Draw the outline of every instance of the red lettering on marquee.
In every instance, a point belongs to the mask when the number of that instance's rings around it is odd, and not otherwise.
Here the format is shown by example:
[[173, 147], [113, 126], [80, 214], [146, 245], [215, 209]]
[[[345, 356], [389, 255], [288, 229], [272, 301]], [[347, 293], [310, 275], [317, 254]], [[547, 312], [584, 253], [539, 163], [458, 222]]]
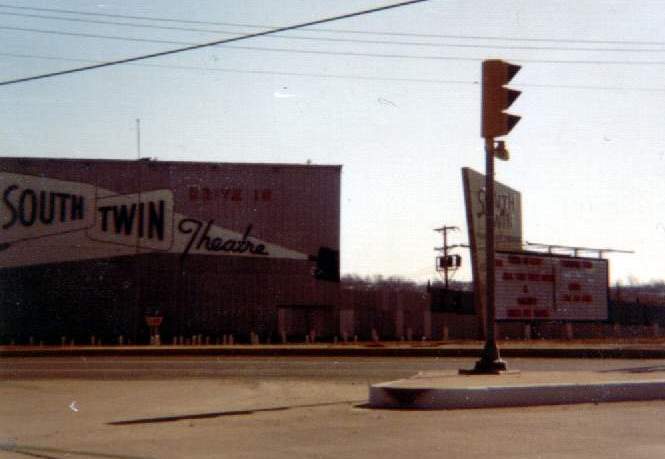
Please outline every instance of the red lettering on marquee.
[[581, 266], [579, 261], [573, 260], [562, 260], [561, 263], [562, 266], [568, 268], [575, 268], [579, 269]]
[[191, 201], [204, 201], [219, 200], [236, 202], [240, 202], [244, 200], [251, 200], [253, 195], [253, 200], [259, 202], [270, 202], [272, 199], [272, 189], [261, 189], [249, 190], [245, 190], [238, 188], [211, 188], [203, 186], [188, 186], [188, 199]]

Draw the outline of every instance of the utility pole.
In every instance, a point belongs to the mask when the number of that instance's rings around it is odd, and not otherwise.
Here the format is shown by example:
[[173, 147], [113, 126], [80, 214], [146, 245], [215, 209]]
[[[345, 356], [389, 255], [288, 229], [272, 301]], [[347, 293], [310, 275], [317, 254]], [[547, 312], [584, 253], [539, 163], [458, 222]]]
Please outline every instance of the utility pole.
[[137, 118], [136, 121], [137, 142], [137, 159], [140, 160], [141, 158], [141, 143], [140, 122], [140, 118]]
[[444, 283], [447, 291], [449, 287], [448, 268], [449, 270], [448, 261], [448, 253], [447, 234], [448, 230], [457, 229], [456, 227], [451, 227], [443, 226], [443, 241], [444, 239], [443, 248], [443, 254], [445, 262], [444, 265]]
[[[136, 228], [134, 263], [136, 275], [135, 281], [136, 285], [135, 289], [136, 293], [136, 305], [137, 309], [140, 309], [142, 304], [142, 269], [141, 265], [140, 248], [141, 243], [138, 228]], [[140, 123], [140, 119], [136, 118], [136, 136], [137, 158], [137, 195], [136, 208], [139, 209], [141, 204], [141, 197], [142, 181], [143, 177], [142, 170], [143, 165], [141, 161], [141, 146]], [[153, 338], [151, 334], [149, 343], [153, 345]], [[138, 330], [136, 333], [135, 339], [138, 339]], [[147, 311], [142, 311], [145, 317]]]
[[442, 234], [443, 240], [443, 247], [435, 247], [434, 250], [441, 252], [441, 256], [437, 258], [437, 271], [443, 270], [444, 274], [444, 281], [445, 289], [449, 290], [449, 270], [455, 270], [460, 266], [461, 258], [459, 255], [450, 255], [449, 250], [458, 247], [469, 247], [465, 244], [460, 244], [448, 245], [448, 231], [458, 231], [460, 227], [454, 226], [443, 226], [434, 230]]

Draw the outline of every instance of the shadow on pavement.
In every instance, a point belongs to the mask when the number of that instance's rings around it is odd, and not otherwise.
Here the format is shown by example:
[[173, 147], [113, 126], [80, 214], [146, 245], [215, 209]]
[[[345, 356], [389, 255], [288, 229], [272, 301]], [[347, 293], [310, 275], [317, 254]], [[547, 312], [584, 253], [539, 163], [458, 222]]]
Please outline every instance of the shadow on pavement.
[[251, 415], [257, 413], [266, 412], [281, 411], [298, 408], [307, 408], [356, 403], [363, 402], [363, 400], [348, 400], [344, 401], [328, 402], [310, 404], [305, 404], [245, 410], [233, 410], [217, 412], [195, 414], [191, 414], [146, 418], [109, 422], [108, 425], [120, 426], [125, 425], [159, 423], [172, 422], [184, 420], [206, 419], [227, 416]]
[[[141, 456], [132, 456], [98, 452], [73, 450], [56, 448], [44, 447], [25, 445], [17, 445], [11, 448], [0, 448], [0, 452], [4, 451], [27, 457], [45, 459], [58, 459], [64, 455], [66, 457], [71, 457], [78, 456], [88, 458], [117, 459], [150, 459], [149, 457]], [[51, 455], [53, 454], [58, 456]]]

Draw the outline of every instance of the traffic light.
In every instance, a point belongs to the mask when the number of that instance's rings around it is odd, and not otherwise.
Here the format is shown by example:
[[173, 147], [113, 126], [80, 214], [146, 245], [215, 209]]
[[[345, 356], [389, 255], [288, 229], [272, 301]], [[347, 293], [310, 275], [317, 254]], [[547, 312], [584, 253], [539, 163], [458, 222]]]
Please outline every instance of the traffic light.
[[447, 268], [450, 269], [459, 268], [462, 264], [462, 256], [457, 254], [453, 255], [449, 255], [444, 257], [436, 257], [437, 265], [437, 271], [443, 271]]
[[504, 112], [517, 98], [522, 92], [505, 87], [520, 69], [520, 66], [508, 63], [501, 60], [484, 60], [482, 66], [482, 117], [481, 136], [487, 138], [493, 138], [508, 134], [521, 118]]
[[461, 262], [462, 260], [461, 256], [456, 254], [457, 255], [452, 255], [453, 260], [451, 262], [451, 266], [458, 268], [461, 266]]
[[438, 263], [438, 269], [443, 270], [447, 268], [459, 268], [461, 265], [461, 256], [456, 254], [452, 255], [437, 257]]

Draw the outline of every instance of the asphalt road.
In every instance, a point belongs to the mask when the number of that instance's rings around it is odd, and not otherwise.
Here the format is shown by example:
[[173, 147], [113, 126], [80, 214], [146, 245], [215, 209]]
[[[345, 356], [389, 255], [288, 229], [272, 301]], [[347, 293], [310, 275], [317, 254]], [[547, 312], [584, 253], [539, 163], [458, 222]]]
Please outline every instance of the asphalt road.
[[[368, 383], [391, 380], [424, 371], [470, 367], [475, 359], [395, 358], [144, 358], [30, 359], [0, 359], [0, 458], [93, 459], [202, 458], [422, 458], [665, 458], [665, 427], [662, 422], [665, 401], [591, 404], [514, 408], [435, 411], [379, 410], [367, 409]], [[665, 371], [663, 360], [604, 360], [510, 359], [510, 367], [529, 370]]]
[[[250, 381], [274, 379], [356, 381], [372, 383], [411, 376], [419, 371], [450, 370], [472, 367], [475, 359], [463, 358], [363, 358], [357, 357], [337, 358], [315, 357], [151, 357], [57, 357], [53, 358], [12, 358], [0, 359], [0, 378], [68, 378], [91, 379], [151, 379], [174, 378], [219, 378], [246, 379]], [[587, 370], [595, 371], [618, 370], [626, 368], [644, 369], [663, 368], [663, 360], [575, 359], [530, 359], [516, 358], [508, 360], [509, 368], [534, 371]]]

